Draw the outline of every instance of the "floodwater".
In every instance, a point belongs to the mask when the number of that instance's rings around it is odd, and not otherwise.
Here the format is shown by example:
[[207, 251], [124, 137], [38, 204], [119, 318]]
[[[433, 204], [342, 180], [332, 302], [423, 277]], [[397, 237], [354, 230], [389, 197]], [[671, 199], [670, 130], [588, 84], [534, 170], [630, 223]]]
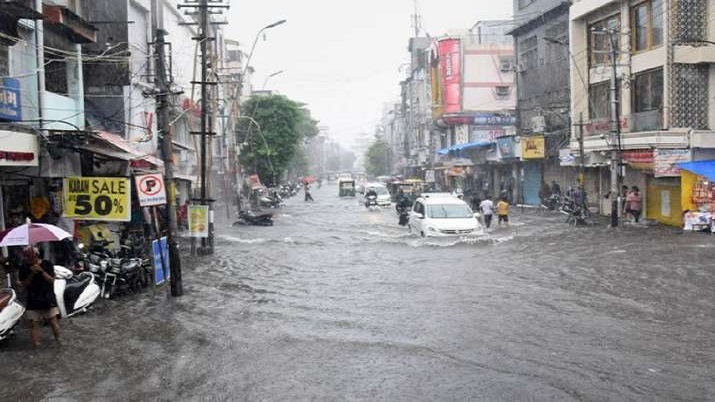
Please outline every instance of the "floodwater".
[[163, 288], [100, 303], [89, 314], [62, 321], [64, 344], [57, 348], [44, 332], [46, 346], [32, 351], [26, 328], [0, 345], [0, 400], [43, 400], [74, 401], [113, 400], [384, 401], [715, 401], [715, 267], [715, 237], [699, 233], [683, 233], [673, 228], [632, 226], [614, 230], [602, 225], [581, 228], [565, 225], [561, 215], [513, 208], [510, 228], [498, 228], [472, 239], [424, 239], [406, 234], [392, 208], [369, 212], [354, 199], [338, 199], [335, 185], [313, 190], [316, 203], [304, 203], [301, 194], [275, 213], [274, 227], [235, 227], [219, 223], [215, 256], [184, 259], [185, 297], [171, 300]]

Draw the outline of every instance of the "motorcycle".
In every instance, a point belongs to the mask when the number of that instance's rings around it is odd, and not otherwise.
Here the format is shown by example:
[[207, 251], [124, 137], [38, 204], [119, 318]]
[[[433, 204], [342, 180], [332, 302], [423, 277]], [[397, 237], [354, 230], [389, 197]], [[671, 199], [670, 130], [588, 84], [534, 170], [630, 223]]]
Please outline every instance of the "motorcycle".
[[274, 192], [269, 195], [263, 195], [259, 196], [259, 206], [266, 208], [279, 208], [282, 202], [279, 195]]
[[239, 211], [238, 219], [233, 226], [240, 225], [268, 226], [273, 226], [273, 221], [272, 214], [268, 213], [257, 214], [252, 211]]
[[544, 199], [542, 203], [542, 207], [547, 209], [549, 210], [556, 211], [560, 209], [561, 205], [561, 196], [558, 194], [551, 194], [550, 196]]
[[0, 289], [0, 341], [5, 339], [14, 333], [14, 328], [25, 312], [25, 307], [17, 301], [17, 297], [15, 291], [10, 288], [5, 289]]
[[377, 201], [377, 196], [375, 195], [368, 195], [365, 200], [365, 207], [370, 210], [373, 210], [379, 208]]
[[99, 297], [100, 289], [94, 279], [96, 277], [90, 272], [83, 272], [74, 276], [71, 270], [61, 266], [54, 266], [55, 278], [53, 287], [58, 307], [63, 318], [66, 318], [87, 311], [88, 307]]

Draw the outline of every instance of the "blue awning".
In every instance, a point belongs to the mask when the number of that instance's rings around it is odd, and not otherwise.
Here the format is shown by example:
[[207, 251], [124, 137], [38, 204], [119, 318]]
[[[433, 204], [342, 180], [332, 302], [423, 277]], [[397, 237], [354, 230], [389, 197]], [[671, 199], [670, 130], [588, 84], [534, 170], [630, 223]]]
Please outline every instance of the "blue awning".
[[459, 152], [465, 150], [476, 148], [488, 147], [492, 145], [492, 142], [488, 141], [479, 141], [476, 142], [461, 144], [454, 145], [450, 147], [442, 149], [436, 151], [436, 153], [443, 155], [449, 154], [451, 152]]
[[677, 163], [677, 166], [683, 169], [705, 177], [711, 180], [715, 181], [715, 160], [705, 160], [703, 161], [689, 162]]

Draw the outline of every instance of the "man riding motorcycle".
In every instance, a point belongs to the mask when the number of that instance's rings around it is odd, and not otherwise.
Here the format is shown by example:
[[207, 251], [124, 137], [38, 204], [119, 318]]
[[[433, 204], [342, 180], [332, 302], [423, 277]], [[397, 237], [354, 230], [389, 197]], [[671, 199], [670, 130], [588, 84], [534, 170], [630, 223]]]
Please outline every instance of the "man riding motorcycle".
[[377, 192], [373, 189], [375, 188], [369, 188], [366, 192], [364, 197], [365, 201], [365, 208], [370, 207], [370, 203], [372, 199], [375, 203], [376, 206], [377, 204]]

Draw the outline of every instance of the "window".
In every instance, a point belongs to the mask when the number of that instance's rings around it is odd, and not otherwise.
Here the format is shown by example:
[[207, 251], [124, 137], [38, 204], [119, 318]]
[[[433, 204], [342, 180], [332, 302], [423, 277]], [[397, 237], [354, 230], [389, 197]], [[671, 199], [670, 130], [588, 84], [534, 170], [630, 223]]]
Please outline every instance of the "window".
[[68, 86], [67, 63], [63, 57], [46, 52], [45, 53], [45, 73], [46, 89], [47, 91], [65, 95], [68, 93]]
[[532, 36], [526, 39], [525, 39], [519, 43], [519, 71], [523, 71], [532, 69], [536, 68], [538, 63], [537, 38], [536, 36]]
[[642, 73], [635, 76], [633, 80], [632, 90], [633, 108], [633, 112], [644, 112], [663, 109], [663, 69], [658, 69]]
[[634, 6], [631, 10], [632, 40], [633, 51], [635, 52], [647, 50], [661, 46], [663, 42], [663, 7], [662, 0], [650, 0]]
[[455, 204], [445, 204], [439, 205], [427, 205], [427, 215], [429, 218], [442, 219], [462, 219], [469, 218], [473, 217], [473, 213], [467, 205]]
[[589, 55], [591, 66], [599, 65], [603, 64], [610, 63], [611, 43], [610, 45], [611, 36], [608, 32], [614, 32], [614, 40], [617, 53], [620, 49], [620, 15], [617, 14], [589, 25], [588, 30], [590, 35], [589, 46]]
[[504, 58], [500, 58], [500, 71], [503, 72], [511, 72], [513, 68], [513, 58], [511, 57], [502, 57]]
[[419, 202], [416, 202], [414, 206], [413, 211], [418, 214], [424, 214], [425, 210], [423, 205]]
[[[589, 90], [590, 114], [591, 119], [604, 119], [610, 117], [610, 81], [606, 81], [601, 83], [591, 85]], [[620, 81], [618, 84], [618, 88], [620, 88]]]
[[502, 99], [508, 97], [510, 93], [510, 87], [508, 86], [497, 86], [496, 89], [496, 97]]
[[0, 44], [0, 76], [5, 76], [9, 75], [9, 49], [7, 46]]

